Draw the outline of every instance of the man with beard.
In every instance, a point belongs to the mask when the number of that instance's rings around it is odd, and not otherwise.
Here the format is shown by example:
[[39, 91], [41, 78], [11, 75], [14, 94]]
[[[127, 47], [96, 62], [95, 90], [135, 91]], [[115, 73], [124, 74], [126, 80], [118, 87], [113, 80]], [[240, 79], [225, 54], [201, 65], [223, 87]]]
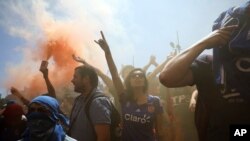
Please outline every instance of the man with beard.
[[[73, 77], [72, 82], [74, 86], [74, 91], [82, 94], [76, 98], [73, 107], [70, 118], [70, 124], [69, 135], [79, 141], [106, 141], [110, 140], [110, 134], [111, 114], [111, 104], [110, 100], [106, 97], [100, 96], [102, 97], [98, 97], [91, 99], [97, 95], [104, 94], [97, 89], [98, 82], [98, 78], [97, 74], [93, 68], [87, 65], [79, 66], [80, 67], [75, 68], [75, 72]], [[89, 109], [86, 108], [87, 103], [89, 103]], [[87, 116], [86, 111], [89, 111]]]

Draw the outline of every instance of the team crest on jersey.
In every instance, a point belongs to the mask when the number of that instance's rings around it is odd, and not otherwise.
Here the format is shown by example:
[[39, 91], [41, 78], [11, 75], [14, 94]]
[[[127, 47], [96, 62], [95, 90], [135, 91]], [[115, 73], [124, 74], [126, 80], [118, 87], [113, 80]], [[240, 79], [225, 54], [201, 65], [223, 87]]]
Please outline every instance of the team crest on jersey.
[[148, 111], [149, 113], [153, 113], [155, 110], [155, 109], [154, 105], [148, 105]]

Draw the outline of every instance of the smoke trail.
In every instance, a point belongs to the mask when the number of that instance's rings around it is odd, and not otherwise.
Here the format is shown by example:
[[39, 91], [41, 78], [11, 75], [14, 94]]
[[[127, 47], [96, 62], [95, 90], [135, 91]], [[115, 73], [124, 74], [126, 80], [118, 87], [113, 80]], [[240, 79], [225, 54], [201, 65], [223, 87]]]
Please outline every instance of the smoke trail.
[[[49, 76], [57, 91], [69, 86], [75, 66], [80, 65], [72, 60], [72, 53], [83, 57], [90, 63], [98, 67], [103, 69], [105, 63], [103, 53], [100, 48], [95, 47], [93, 40], [96, 38], [96, 34], [102, 27], [109, 32], [117, 34], [123, 30], [119, 23], [114, 18], [113, 8], [103, 2], [94, 1], [81, 3], [80, 1], [76, 1], [73, 3], [69, 1], [36, 1], [22, 2], [15, 0], [11, 0], [9, 1], [0, 1], [0, 7], [6, 12], [1, 14], [0, 15], [1, 20], [0, 24], [8, 30], [7, 32], [11, 35], [25, 40], [26, 42], [25, 46], [18, 48], [24, 57], [19, 64], [10, 64], [7, 70], [9, 75], [6, 81], [6, 87], [14, 86], [20, 89], [25, 88], [25, 93], [27, 97], [31, 98], [47, 91], [45, 85], [42, 75], [39, 71], [39, 66], [42, 60], [49, 60]], [[88, 5], [95, 6], [97, 10], [89, 9]], [[78, 5], [83, 5], [86, 4], [85, 8]], [[112, 28], [107, 26], [112, 23]], [[108, 22], [104, 21], [108, 18]]]

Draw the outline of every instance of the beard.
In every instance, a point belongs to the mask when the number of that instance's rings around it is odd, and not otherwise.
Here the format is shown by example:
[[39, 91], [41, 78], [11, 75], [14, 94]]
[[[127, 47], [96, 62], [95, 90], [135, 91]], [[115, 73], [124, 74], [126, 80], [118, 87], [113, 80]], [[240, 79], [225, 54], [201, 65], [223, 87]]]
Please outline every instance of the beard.
[[82, 93], [84, 88], [82, 85], [74, 85], [74, 91], [78, 93]]
[[86, 86], [80, 85], [82, 86], [76, 86], [74, 87], [74, 91], [78, 93], [85, 93], [89, 91], [89, 88]]
[[80, 89], [79, 88], [75, 86], [74, 89], [75, 92], [80, 93], [81, 93]]

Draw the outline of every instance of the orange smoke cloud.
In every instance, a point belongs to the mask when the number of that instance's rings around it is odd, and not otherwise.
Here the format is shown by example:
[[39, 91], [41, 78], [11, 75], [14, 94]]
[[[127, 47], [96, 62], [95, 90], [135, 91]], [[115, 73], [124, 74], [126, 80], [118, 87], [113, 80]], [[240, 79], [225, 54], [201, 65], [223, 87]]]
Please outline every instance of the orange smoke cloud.
[[[111, 9], [101, 2], [98, 9], [88, 9], [88, 5], [84, 8], [80, 8], [78, 3], [67, 2], [58, 3], [57, 7], [50, 6], [51, 3], [46, 1], [39, 1], [37, 2], [27, 2], [26, 4], [22, 2], [8, 3], [8, 11], [17, 17], [21, 21], [20, 24], [15, 24], [17, 20], [11, 17], [5, 17], [9, 24], [5, 25], [15, 35], [26, 41], [25, 45], [20, 47], [22, 52], [17, 52], [22, 54], [22, 58], [19, 63], [9, 65], [6, 70], [8, 72], [8, 76], [5, 82], [5, 86], [7, 89], [13, 86], [17, 88], [21, 91], [24, 89], [23, 95], [30, 99], [36, 96], [47, 92], [46, 84], [39, 69], [42, 60], [48, 60], [49, 77], [57, 92], [64, 92], [60, 90], [70, 87], [74, 69], [79, 64], [72, 59], [72, 53], [82, 57], [90, 64], [103, 70], [105, 63], [103, 51], [98, 47], [91, 47], [95, 44], [93, 41], [96, 37], [96, 33], [101, 29], [100, 25], [105, 25], [102, 21], [100, 24], [100, 18], [104, 17], [111, 23], [115, 23], [112, 12], [103, 15], [103, 9], [109, 10]], [[57, 93], [58, 97], [64, 93]], [[61, 10], [62, 14], [57, 15]], [[88, 10], [94, 10], [91, 12]]]
[[[15, 79], [15, 81], [10, 80], [8, 84], [9, 87], [12, 86], [20, 88], [25, 87], [24, 94], [27, 98], [31, 99], [38, 95], [42, 94], [47, 92], [47, 88], [41, 72], [39, 72], [39, 68], [42, 60], [45, 60], [49, 62], [48, 66], [49, 72], [49, 77], [55, 89], [59, 91], [59, 90], [70, 86], [71, 80], [74, 72], [74, 68], [79, 64], [72, 59], [72, 54], [81, 55], [86, 47], [81, 44], [85, 44], [78, 40], [80, 38], [75, 38], [75, 34], [77, 35], [74, 28], [70, 28], [73, 26], [69, 26], [65, 24], [59, 28], [55, 25], [49, 27], [44, 27], [46, 32], [46, 28], [52, 29], [55, 31], [46, 33], [43, 41], [37, 42], [37, 46], [34, 51], [30, 54], [27, 58], [33, 58], [37, 67], [33, 66], [35, 71], [30, 73], [28, 71], [24, 73], [22, 69], [21, 71], [28, 77], [25, 79]], [[64, 95], [61, 93], [56, 94], [59, 96]], [[28, 59], [23, 60], [29, 63]], [[83, 57], [85, 56], [80, 56]]]
[[25, 86], [24, 93], [25, 94], [27, 98], [31, 99], [35, 97], [36, 96], [40, 95], [40, 94], [44, 93], [44, 91], [46, 87], [43, 85], [44, 81], [41, 76], [37, 74], [38, 75], [35, 75], [33, 76], [31, 81], [30, 82], [26, 88]]
[[[24, 86], [25, 88], [23, 93], [27, 98], [31, 99], [38, 95], [42, 94], [47, 92], [47, 88], [45, 82], [43, 79], [42, 73], [39, 72], [39, 66], [42, 60], [48, 60], [49, 77], [51, 82], [55, 88], [56, 90], [60, 89], [64, 87], [68, 87], [73, 75], [74, 69], [78, 64], [72, 58], [72, 54], [75, 54], [76, 52], [73, 47], [74, 46], [69, 43], [69, 40], [62, 38], [57, 38], [59, 39], [55, 39], [47, 41], [46, 41], [39, 46], [38, 51], [35, 51], [33, 55], [32, 53], [32, 58], [39, 58], [35, 60], [37, 68], [34, 68], [35, 72], [29, 73], [29, 71], [23, 72], [22, 73], [27, 76], [27, 79], [15, 79], [15, 81], [10, 80], [9, 84], [7, 85], [17, 87], [22, 89], [22, 86]], [[59, 96], [63, 94], [57, 94]], [[25, 84], [23, 85], [20, 84], [23, 83]], [[19, 77], [18, 75], [15, 77]]]
[[[49, 67], [48, 65], [49, 72], [49, 76], [52, 83], [55, 88], [60, 89], [67, 86], [72, 78], [74, 70], [74, 69], [77, 65], [77, 64], [72, 58], [72, 54], [76, 54], [72, 46], [67, 39], [63, 38], [59, 36], [60, 38], [55, 39], [51, 40], [45, 42], [40, 45], [39, 52], [38, 56], [42, 56], [40, 57], [45, 59], [43, 60], [48, 60], [49, 62]], [[28, 97], [32, 98], [38, 95], [47, 91], [46, 88], [45, 82], [43, 79], [42, 75], [33, 75], [32, 79], [31, 80], [26, 88], [25, 92]], [[59, 95], [60, 97], [60, 94], [56, 94]], [[39, 69], [38, 67], [37, 70]]]

